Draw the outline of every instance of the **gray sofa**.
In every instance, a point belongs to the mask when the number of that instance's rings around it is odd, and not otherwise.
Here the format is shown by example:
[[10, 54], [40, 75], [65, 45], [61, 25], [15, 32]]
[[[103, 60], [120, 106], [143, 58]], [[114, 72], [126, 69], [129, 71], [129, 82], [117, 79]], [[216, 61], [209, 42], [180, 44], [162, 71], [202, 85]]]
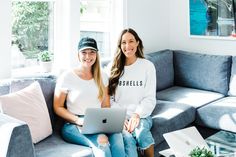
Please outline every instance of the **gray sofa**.
[[155, 140], [155, 152], [158, 156], [158, 151], [165, 149], [168, 147], [162, 135], [167, 132], [193, 125], [199, 128], [200, 133], [203, 133], [203, 137], [206, 137], [218, 130], [224, 130], [236, 132], [235, 113], [236, 115], [236, 85], [235, 87], [236, 79], [236, 56], [200, 54], [201, 53], [188, 52], [177, 50], [164, 50], [162, 51], [154, 52], [146, 55], [146, 58], [153, 62], [156, 68], [157, 78], [157, 106], [152, 114], [154, 123], [152, 130]]
[[[236, 75], [236, 57], [211, 55], [180, 51], [167, 50], [146, 54], [146, 58], [153, 62], [156, 68], [157, 82], [157, 104], [152, 114], [153, 122], [152, 132], [155, 140], [155, 156], [160, 156], [158, 152], [168, 147], [162, 135], [165, 133], [193, 125], [200, 126], [204, 129], [225, 130], [236, 132], [235, 118], [236, 110], [236, 88], [233, 77]], [[13, 130], [8, 150], [7, 157], [60, 157], [93, 156], [90, 148], [68, 143], [63, 140], [60, 135], [60, 128], [64, 121], [54, 114], [52, 106], [53, 100], [53, 94], [55, 85], [56, 77], [52, 76], [41, 76], [39, 77], [23, 78], [13, 79], [5, 81], [1, 81], [0, 86], [0, 95], [10, 93], [12, 88], [16, 88], [20, 89], [28, 85], [35, 80], [40, 83], [48, 108], [53, 128], [53, 134], [37, 144], [32, 143], [27, 125], [23, 123], [18, 127]], [[0, 119], [4, 118], [4, 120], [0, 121], [0, 125], [15, 120], [10, 117], [0, 113]], [[19, 145], [19, 141], [24, 143]]]

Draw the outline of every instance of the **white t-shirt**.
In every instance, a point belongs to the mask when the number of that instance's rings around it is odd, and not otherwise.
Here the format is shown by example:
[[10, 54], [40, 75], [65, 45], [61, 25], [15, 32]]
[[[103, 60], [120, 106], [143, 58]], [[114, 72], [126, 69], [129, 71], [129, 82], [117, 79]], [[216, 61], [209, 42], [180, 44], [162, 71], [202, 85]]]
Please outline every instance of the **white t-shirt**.
[[[75, 74], [73, 70], [72, 70], [64, 72], [59, 78], [58, 78], [56, 86], [57, 89], [62, 90], [67, 92], [67, 100], [66, 98], [67, 109], [74, 114], [79, 115], [84, 115], [87, 108], [101, 108], [101, 103], [99, 99], [98, 98], [98, 88], [94, 80], [95, 79], [88, 80], [84, 80], [80, 78], [77, 74]], [[108, 78], [106, 74], [102, 72], [102, 77], [105, 88], [106, 87], [108, 86]]]
[[145, 59], [138, 58], [132, 65], [126, 66], [124, 68], [124, 73], [119, 80], [119, 83], [116, 89], [115, 97], [110, 98], [112, 99], [111, 103], [112, 107], [122, 107], [127, 109], [127, 113], [128, 117], [135, 113], [139, 114], [141, 118], [145, 118], [151, 114], [156, 104], [156, 72], [153, 63]]

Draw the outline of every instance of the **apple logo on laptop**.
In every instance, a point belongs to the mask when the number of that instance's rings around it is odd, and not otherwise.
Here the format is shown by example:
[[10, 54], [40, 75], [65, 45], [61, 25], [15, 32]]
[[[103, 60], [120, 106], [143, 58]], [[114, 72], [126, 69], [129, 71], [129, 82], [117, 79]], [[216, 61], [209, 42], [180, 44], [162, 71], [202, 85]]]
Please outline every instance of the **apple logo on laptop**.
[[190, 145], [190, 142], [189, 141], [185, 141], [186, 144], [189, 145]]
[[107, 119], [106, 118], [102, 120], [102, 123], [107, 123]]

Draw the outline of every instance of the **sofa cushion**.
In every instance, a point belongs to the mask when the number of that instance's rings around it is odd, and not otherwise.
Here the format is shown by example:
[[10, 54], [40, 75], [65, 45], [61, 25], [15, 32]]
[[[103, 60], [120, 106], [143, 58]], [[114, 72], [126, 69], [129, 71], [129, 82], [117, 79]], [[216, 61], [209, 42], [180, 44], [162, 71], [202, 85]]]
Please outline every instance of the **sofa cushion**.
[[170, 50], [164, 50], [160, 51], [151, 53], [145, 55], [146, 59], [150, 60], [154, 65], [156, 69], [156, 76], [157, 82], [156, 87], [157, 91], [159, 91], [167, 88], [173, 86], [174, 82], [174, 76], [173, 59], [173, 52]]
[[179, 103], [182, 103], [190, 105], [196, 108], [197, 108], [204, 105], [216, 100], [220, 98], [224, 97], [224, 95], [219, 93], [207, 91], [190, 88], [175, 86], [159, 92], [157, 92], [157, 99], [171, 101]]
[[231, 75], [229, 89], [229, 93], [227, 93], [231, 96], [236, 96], [236, 57], [235, 55], [232, 59], [232, 60]]
[[34, 82], [29, 86], [17, 92], [6, 95], [0, 96], [0, 103], [2, 104], [3, 112], [6, 114], [16, 118], [23, 121], [27, 123], [29, 127], [33, 142], [36, 143], [47, 137], [51, 134], [52, 134], [52, 128], [46, 103], [40, 86], [38, 82]]
[[173, 131], [179, 129], [181, 129], [187, 126], [194, 121], [195, 117], [195, 113], [196, 111], [194, 107], [184, 104], [172, 102], [158, 100], [155, 108], [152, 114], [153, 124], [151, 131], [155, 141], [155, 145], [161, 143], [164, 139], [162, 135], [165, 133]]
[[224, 98], [219, 100], [211, 103], [197, 110], [196, 119], [196, 123], [199, 125], [215, 129], [225, 130], [233, 132], [236, 132], [236, 97], [226, 97]]
[[54, 134], [46, 139], [35, 145], [35, 149], [36, 155], [38, 157], [59, 157], [57, 156], [64, 157], [93, 157], [93, 154], [91, 148], [75, 144], [73, 144], [66, 142], [61, 138], [59, 134], [55, 134], [54, 132]]
[[231, 64], [231, 56], [225, 56], [205, 54], [187, 52], [183, 51], [174, 51], [174, 60], [175, 80], [175, 84], [178, 86], [183, 86], [193, 88], [217, 92], [227, 95], [230, 76]]
[[16, 92], [28, 86], [35, 81], [39, 82], [40, 85], [48, 108], [49, 114], [51, 121], [52, 127], [55, 128], [55, 118], [53, 108], [53, 103], [54, 91], [55, 87], [56, 77], [52, 76], [39, 76], [39, 77], [21, 78], [16, 79], [12, 79], [10, 88], [10, 92]]
[[3, 80], [5, 81], [1, 81], [0, 84], [0, 95], [4, 95], [9, 93], [10, 89], [10, 81], [8, 80]]

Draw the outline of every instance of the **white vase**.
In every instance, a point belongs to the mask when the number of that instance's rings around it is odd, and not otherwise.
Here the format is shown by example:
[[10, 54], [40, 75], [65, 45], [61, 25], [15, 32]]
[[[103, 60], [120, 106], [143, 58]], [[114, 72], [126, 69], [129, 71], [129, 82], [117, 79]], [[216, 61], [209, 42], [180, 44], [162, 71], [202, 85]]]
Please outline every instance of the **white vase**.
[[44, 72], [51, 72], [52, 68], [52, 61], [47, 61], [49, 62], [40, 62], [41, 71]]

